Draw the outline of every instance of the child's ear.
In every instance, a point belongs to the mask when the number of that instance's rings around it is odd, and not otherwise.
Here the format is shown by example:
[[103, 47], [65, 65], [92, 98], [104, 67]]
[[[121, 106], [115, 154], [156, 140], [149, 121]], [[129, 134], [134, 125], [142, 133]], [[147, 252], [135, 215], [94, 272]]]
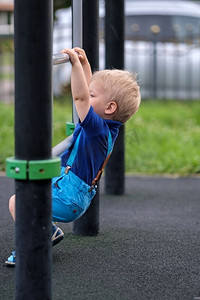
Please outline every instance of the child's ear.
[[108, 102], [106, 105], [105, 110], [105, 114], [113, 114], [117, 109], [117, 103], [113, 101], [112, 102]]

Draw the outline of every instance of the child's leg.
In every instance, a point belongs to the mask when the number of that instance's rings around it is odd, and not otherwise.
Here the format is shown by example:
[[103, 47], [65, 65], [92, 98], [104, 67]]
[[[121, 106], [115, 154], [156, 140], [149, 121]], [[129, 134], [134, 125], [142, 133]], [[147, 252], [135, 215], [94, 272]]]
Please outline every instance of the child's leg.
[[[52, 222], [52, 246], [54, 246], [60, 242], [63, 239], [64, 235], [63, 231]], [[15, 221], [15, 206], [16, 196], [14, 195], [10, 198], [9, 203], [9, 211], [14, 221]], [[10, 257], [6, 260], [5, 264], [8, 266], [15, 266], [16, 258], [16, 256], [15, 251], [13, 251]]]
[[[15, 198], [16, 198], [14, 194], [9, 200], [9, 211], [14, 221], [15, 221]], [[15, 266], [16, 258], [16, 254], [14, 250], [12, 253], [5, 262], [6, 265], [9, 266]]]
[[[64, 234], [60, 228], [56, 226], [55, 225], [52, 221], [52, 242], [53, 246], [57, 244], [62, 238], [63, 240]], [[9, 210], [12, 217], [15, 222], [15, 202], [16, 196], [14, 195], [10, 198], [9, 203]]]
[[10, 199], [9, 202], [9, 211], [14, 221], [15, 221], [15, 198], [16, 198], [14, 194]]

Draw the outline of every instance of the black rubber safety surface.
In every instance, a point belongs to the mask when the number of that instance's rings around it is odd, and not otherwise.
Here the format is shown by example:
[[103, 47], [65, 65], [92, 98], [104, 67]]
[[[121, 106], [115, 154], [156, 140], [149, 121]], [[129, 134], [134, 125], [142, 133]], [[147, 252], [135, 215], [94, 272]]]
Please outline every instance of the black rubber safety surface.
[[[184, 300], [200, 299], [200, 178], [177, 178], [132, 176], [126, 178], [126, 194], [122, 196], [112, 196], [103, 194], [103, 181], [101, 185], [100, 214], [100, 231], [98, 237], [83, 237], [72, 235], [72, 224], [58, 224], [66, 234], [64, 240], [53, 248], [52, 293], [52, 299], [83, 300], [87, 299], [106, 300], [110, 299], [119, 300], [144, 300], [148, 299], [157, 300]], [[0, 268], [0, 299], [10, 300], [14, 299], [15, 287], [15, 269], [4, 266], [4, 262], [14, 248], [14, 226], [8, 211], [8, 200], [14, 191], [14, 181], [2, 176], [0, 180], [0, 210], [1, 214], [0, 223], [1, 227]]]

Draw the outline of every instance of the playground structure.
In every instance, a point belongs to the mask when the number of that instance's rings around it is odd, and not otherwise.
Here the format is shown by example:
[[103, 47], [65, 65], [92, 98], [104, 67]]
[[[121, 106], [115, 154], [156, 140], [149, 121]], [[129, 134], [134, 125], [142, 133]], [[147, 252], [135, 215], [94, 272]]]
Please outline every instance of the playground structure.
[[[19, 178], [15, 180], [16, 198], [16, 231], [15, 229], [17, 261], [16, 270], [15, 295], [16, 299], [51, 299], [51, 186], [51, 178], [39, 180], [40, 175], [46, 172], [47, 160], [51, 161], [52, 101], [52, 86], [51, 82], [52, 70], [52, 1], [47, 1], [43, 2], [39, 1], [30, 2], [31, 1], [15, 1], [14, 15], [15, 35], [14, 39], [15, 45], [15, 158], [21, 165], [13, 165], [14, 172], [19, 174]], [[39, 167], [39, 173], [36, 180], [24, 179], [20, 176], [22, 168], [21, 162], [25, 161], [25, 173], [30, 176], [29, 169], [31, 162], [41, 161], [43, 165]], [[44, 56], [41, 57], [41, 48], [44, 52]], [[46, 71], [41, 73], [41, 69]]]
[[[27, 0], [20, 1], [16, 0], [15, 5], [15, 126], [15, 157], [7, 160], [7, 173], [10, 177], [15, 179], [16, 199], [16, 251], [17, 255], [16, 274], [16, 299], [51, 299], [51, 178], [59, 174], [59, 158], [52, 158], [51, 142], [52, 120], [52, 11], [52, 2], [34, 1], [34, 6]], [[87, 53], [92, 69], [98, 69], [98, 0], [73, 0], [73, 46], [83, 47]], [[112, 25], [107, 33], [108, 48], [106, 62], [107, 67], [123, 68], [123, 22], [124, 0], [119, 1], [119, 6], [115, 9], [115, 1], [111, 0], [107, 8], [108, 18]], [[97, 235], [99, 228], [99, 195], [98, 191], [88, 211], [78, 220], [74, 222], [73, 230], [75, 234], [84, 235]], [[123, 181], [119, 183], [124, 174], [124, 166], [123, 155], [118, 150], [123, 147], [123, 130], [122, 128], [120, 143], [115, 149], [114, 157], [120, 154], [117, 160], [122, 162], [117, 165], [120, 175], [116, 181], [111, 181], [112, 185], [110, 189], [119, 194], [123, 192]], [[119, 34], [117, 42], [113, 36], [112, 27], [118, 26]], [[75, 109], [73, 109], [73, 120], [76, 125], [78, 118]], [[122, 50], [114, 55], [112, 47]], [[43, 48], [44, 57], [40, 55]], [[59, 62], [57, 54], [55, 61]], [[23, 5], [23, 14], [20, 12]], [[82, 16], [84, 25], [82, 28]], [[91, 45], [91, 36], [93, 36]], [[90, 14], [90, 18], [86, 17]]]
[[[116, 239], [111, 240], [113, 246], [108, 252], [110, 259], [106, 260], [105, 268], [102, 273], [101, 281], [105, 276], [107, 281], [108, 278], [105, 275], [105, 269], [109, 267], [117, 273], [111, 273], [110, 281], [105, 282], [104, 288], [99, 281], [99, 275], [96, 279], [96, 284], [94, 284], [94, 289], [92, 294], [90, 290], [90, 295], [94, 295], [96, 292], [95, 286], [100, 286], [105, 289], [106, 286], [109, 290], [108, 294], [110, 297], [112, 290], [110, 293], [110, 285], [113, 289], [113, 277], [118, 276], [119, 280], [117, 284], [118, 289], [116, 289], [116, 297], [121, 297], [117, 293], [122, 286], [122, 281], [125, 288], [124, 294], [128, 290], [127, 285], [127, 281], [129, 284], [132, 292], [130, 296], [134, 295], [136, 299], [141, 299], [141, 295], [138, 288], [140, 283], [144, 285], [142, 287], [145, 292], [143, 292], [142, 296], [146, 296], [148, 290], [145, 285], [145, 283], [150, 281], [151, 285], [150, 290], [159, 288], [161, 290], [162, 288], [167, 286], [166, 281], [166, 276], [165, 271], [163, 277], [164, 282], [162, 286], [161, 284], [160, 277], [162, 277], [162, 273], [158, 272], [161, 265], [166, 272], [167, 267], [169, 271], [168, 278], [172, 278], [170, 287], [176, 285], [176, 281], [180, 273], [180, 268], [183, 264], [183, 257], [180, 253], [181, 249], [184, 253], [183, 249], [185, 244], [185, 237], [190, 236], [190, 230], [188, 235], [181, 235], [182, 240], [182, 244], [174, 232], [174, 228], [177, 228], [177, 216], [175, 211], [173, 220], [171, 217], [169, 221], [167, 214], [163, 214], [163, 215], [167, 221], [167, 226], [165, 226], [165, 223], [161, 217], [160, 220], [159, 227], [157, 223], [154, 230], [153, 228], [154, 237], [150, 237], [150, 233], [149, 229], [151, 226], [149, 219], [145, 213], [150, 210], [145, 210], [141, 218], [143, 221], [147, 222], [146, 228], [142, 222], [142, 227], [138, 231], [138, 235], [134, 233], [135, 236], [125, 237], [121, 235], [122, 241], [123, 242], [119, 244], [123, 247], [118, 250], [116, 244]], [[26, 245], [24, 241], [24, 248], [18, 246], [19, 251], [21, 251], [21, 261], [19, 261], [20, 266], [25, 268], [23, 271], [18, 268], [18, 272], [16, 277], [18, 282], [16, 288], [16, 299], [51, 299], [51, 272], [50, 267], [48, 264], [48, 259], [52, 260], [51, 259], [51, 255], [49, 255], [49, 251], [51, 246], [49, 242], [48, 247], [45, 246], [42, 248], [48, 251], [42, 257], [43, 261], [39, 261], [43, 264], [39, 265], [38, 259], [40, 259], [41, 253], [41, 249], [35, 253], [35, 246], [43, 246], [40, 244], [35, 245], [31, 240], [37, 241], [38, 237], [37, 235], [27, 238], [26, 234], [30, 229], [29, 225], [30, 219], [27, 219], [34, 216], [27, 216], [26, 220], [27, 223], [20, 224], [24, 229], [21, 236], [25, 240], [29, 247], [28, 251], [31, 256], [27, 255], [25, 263], [23, 262], [24, 256], [28, 253], [25, 251]], [[28, 142], [30, 142], [29, 149], [38, 142], [41, 143], [40, 135], [42, 123], [41, 120], [31, 120], [32, 123], [30, 125], [30, 115], [32, 116], [33, 113], [38, 113], [37, 109], [35, 106], [34, 111], [32, 111], [33, 107], [30, 107], [29, 110], [32, 113], [28, 115], [28, 110], [22, 114], [18, 117], [19, 124], [23, 118], [30, 127], [26, 129], [27, 133], [23, 135], [18, 143], [18, 158], [20, 154], [22, 158], [23, 158], [19, 148], [24, 142], [26, 135], [32, 132], [33, 127], [35, 131], [33, 137], [29, 138]], [[191, 243], [193, 237], [191, 233], [191, 239], [188, 244], [192, 246], [189, 251], [185, 251], [185, 260], [188, 264], [188, 269], [184, 269], [188, 272], [182, 272], [182, 277], [186, 277], [182, 283], [188, 288], [188, 273], [198, 274], [198, 265], [194, 264], [196, 271], [191, 267], [190, 260], [192, 256], [194, 250], [196, 250], [198, 258], [198, 243], [195, 249], [195, 244]], [[47, 212], [40, 208], [39, 211], [33, 206], [44, 201], [41, 194], [39, 196], [35, 195], [34, 200], [32, 197], [31, 199], [27, 198], [22, 200], [25, 210], [20, 214], [22, 215], [23, 213], [27, 214], [27, 208], [32, 211], [33, 215], [38, 213], [42, 214]], [[132, 290], [134, 284], [130, 284], [130, 274], [133, 274], [127, 272], [127, 266], [131, 267], [132, 261], [127, 260], [125, 261], [123, 257], [124, 251], [129, 254], [133, 252], [134, 248], [134, 258], [135, 258], [133, 266], [134, 272], [133, 276], [136, 269], [139, 273], [139, 276], [134, 276], [133, 282], [136, 282], [136, 288]], [[27, 191], [29, 188], [29, 184], [33, 187], [41, 186], [43, 189], [43, 182], [36, 180], [36, 183], [30, 182], [27, 178], [24, 183], [23, 180], [19, 179], [16, 181], [18, 182], [17, 187], [21, 195], [24, 194], [22, 187]], [[187, 226], [190, 229], [191, 224], [188, 220], [188, 203], [185, 203], [185, 209], [182, 207], [177, 211], [185, 213], [185, 214], [180, 222], [180, 228], [179, 233], [184, 231]], [[165, 207], [166, 203], [169, 203], [169, 195], [167, 189], [163, 196], [163, 205], [160, 205], [159, 199], [157, 202], [159, 209], [163, 211], [163, 207]], [[121, 258], [120, 265], [123, 265], [126, 275], [126, 281], [124, 280], [124, 276], [121, 276], [121, 270], [117, 264], [115, 270], [112, 265], [112, 263], [117, 261], [119, 257]], [[38, 220], [35, 218], [31, 229], [40, 230], [43, 224], [43, 232], [40, 234], [43, 238], [46, 222], [46, 221], [42, 224], [40, 221], [38, 225], [34, 223]], [[152, 199], [154, 199], [155, 194], [151, 195], [152, 190], [157, 192], [157, 189], [160, 183], [156, 183], [156, 188], [151, 188], [149, 193], [145, 196], [145, 203], [149, 203], [149, 199], [152, 195]], [[76, 290], [77, 290], [76, 279], [74, 275], [74, 268], [73, 261], [71, 270], [73, 275], [73, 288], [70, 289], [71, 293]], [[33, 104], [34, 97], [38, 98], [35, 92], [29, 101], [27, 97], [21, 106], [25, 105], [25, 101], [28, 101], [27, 109], [31, 102]], [[168, 267], [167, 263], [166, 255], [170, 253], [172, 257], [170, 261], [174, 263]], [[51, 150], [48, 145], [48, 155], [44, 155], [44, 159], [45, 161], [49, 159], [51, 160]], [[86, 255], [88, 262], [88, 266], [91, 261], [90, 253], [94, 250], [90, 249], [91, 252], [87, 252], [87, 249], [84, 254]], [[42, 273], [45, 261], [46, 265], [45, 271], [47, 270], [46, 276], [38, 276], [38, 272]], [[59, 274], [59, 278], [64, 278], [67, 267], [63, 269], [63, 261], [62, 264], [61, 269], [63, 276]], [[138, 220], [137, 212], [133, 221], [133, 215], [129, 214], [130, 218], [129, 222], [135, 222]], [[126, 205], [126, 211], [129, 212], [135, 210], [135, 204], [136, 203], [132, 202], [133, 206], [128, 208], [128, 210]], [[176, 277], [172, 271], [175, 265], [179, 267], [177, 270], [178, 276]], [[163, 265], [159, 259], [162, 251], [167, 253], [163, 257]], [[147, 261], [151, 263], [149, 270], [151, 273], [146, 273], [146, 267]], [[64, 284], [66, 299], [70, 291], [67, 288], [67, 284]], [[156, 209], [155, 216], [150, 216], [154, 219], [158, 218], [159, 220], [160, 215]], [[185, 293], [182, 291], [185, 287], [183, 286], [178, 292], [176, 288], [177, 295], [181, 298], [180, 293]], [[25, 160], [33, 160], [32, 156], [27, 158], [27, 153], [22, 152], [25, 156]], [[134, 196], [136, 192], [139, 194], [137, 190], [137, 184], [135, 184], [133, 191]], [[141, 253], [141, 249], [148, 249], [146, 258], [144, 254], [145, 252]], [[190, 292], [194, 290], [194, 286], [189, 281]], [[172, 244], [176, 246], [175, 253], [171, 251], [171, 246]], [[38, 44], [38, 48], [34, 49], [35, 54], [40, 53], [40, 49]], [[117, 228], [115, 237], [119, 235], [119, 224], [115, 227]], [[174, 203], [171, 203], [171, 208], [168, 210], [174, 212]], [[148, 244], [143, 243], [138, 246], [138, 241], [148, 241]], [[152, 284], [152, 279], [157, 277], [157, 281], [156, 284]], [[101, 250], [103, 250], [104, 244], [105, 242], [102, 238], [101, 246]], [[191, 191], [189, 188], [188, 197], [190, 203], [191, 201], [190, 195]], [[42, 105], [40, 104], [41, 98], [36, 102], [36, 106]], [[198, 217], [194, 214], [196, 217], [194, 224], [198, 224]], [[117, 256], [113, 258], [113, 250], [117, 252]], [[173, 293], [171, 289], [168, 294], [169, 299]], [[158, 298], [166, 297], [166, 293], [162, 292], [162, 296]], [[193, 296], [197, 295], [198, 287], [197, 287]], [[189, 185], [183, 182], [183, 187], [187, 187]], [[128, 223], [125, 215], [124, 217], [124, 223]], [[161, 233], [160, 240], [158, 240], [158, 232]], [[44, 179], [47, 186], [49, 179]], [[131, 240], [132, 242], [132, 247], [129, 246], [131, 245], [127, 242]], [[165, 242], [166, 239], [169, 243], [169, 248]], [[43, 61], [38, 62], [41, 63], [40, 68], [43, 66]], [[110, 209], [106, 212], [109, 219], [109, 213]], [[78, 268], [78, 273], [84, 274]], [[110, 235], [107, 240], [109, 244], [110, 242]], [[33, 66], [35, 69], [36, 65], [34, 60]], [[150, 260], [148, 261], [149, 256], [152, 257], [152, 261]], [[156, 255], [158, 255], [158, 259], [154, 260]], [[91, 266], [91, 274], [93, 271], [93, 266]], [[41, 156], [39, 152], [33, 155], [38, 155]], [[197, 207], [193, 212], [198, 212]], [[162, 245], [158, 242], [162, 241], [164, 243]], [[98, 256], [102, 256], [102, 252], [100, 252]], [[177, 254], [178, 264], [175, 258]], [[106, 199], [105, 203], [108, 204], [108, 199]], [[141, 184], [140, 178], [137, 182]], [[168, 183], [165, 182], [164, 185], [166, 187]], [[184, 199], [183, 194], [181, 194], [181, 198]], [[72, 281], [71, 275], [68, 279]], [[153, 200], [150, 206], [153, 207]], [[173, 225], [171, 224], [171, 220], [174, 221]], [[40, 166], [39, 170], [44, 170]], [[170, 225], [172, 230], [169, 232]], [[158, 228], [163, 229], [159, 232]], [[37, 2], [36, 6], [41, 4]], [[18, 130], [18, 136], [21, 134]], [[124, 200], [122, 206], [124, 209]], [[142, 260], [142, 266], [139, 264]], [[41, 281], [41, 284], [38, 283], [38, 280]], [[91, 280], [88, 285], [91, 286]], [[51, 236], [50, 230], [48, 235]], [[47, 57], [47, 59], [51, 59], [51, 57]], [[19, 59], [18, 66], [19, 67], [20, 60]], [[19, 90], [18, 92], [18, 100], [19, 98]], [[24, 132], [25, 130], [25, 126], [23, 126]], [[173, 200], [177, 200], [176, 196]], [[166, 233], [166, 228], [168, 229], [167, 234]], [[189, 257], [188, 253], [192, 253]], [[156, 272], [152, 272], [152, 268]], [[193, 299], [197, 299], [200, 297], [196, 297]], [[27, 144], [25, 148], [27, 149], [28, 145]], [[127, 233], [131, 230], [126, 230]], [[145, 233], [145, 235], [143, 236], [140, 235]], [[35, 75], [35, 79], [37, 79], [36, 74]], [[141, 183], [145, 186], [147, 184]], [[135, 223], [133, 224], [134, 228], [135, 228]], [[196, 235], [198, 238], [198, 231]], [[80, 262], [81, 266], [82, 266], [82, 261]], [[182, 190], [180, 187], [179, 192]], [[167, 239], [165, 238], [168, 233]], [[25, 186], [27, 182], [27, 188]], [[111, 232], [111, 236], [114, 234]], [[31, 252], [31, 248], [34, 249]], [[31, 95], [29, 93], [28, 97]], [[195, 277], [195, 282], [197, 281]], [[116, 208], [119, 210], [119, 207]], [[142, 190], [144, 189], [142, 186]], [[129, 204], [131, 203], [127, 201]], [[174, 239], [172, 243], [173, 237]], [[39, 269], [36, 267], [40, 267]], [[122, 297], [124, 296], [122, 293]], [[27, 8], [26, 6], [23, 7]], [[144, 227], [146, 230], [145, 232]], [[139, 294], [138, 296], [137, 291]], [[47, 103], [50, 104], [50, 102]], [[175, 195], [175, 193], [172, 194]], [[19, 207], [18, 210], [19, 213]], [[43, 242], [46, 243], [46, 241]], [[157, 243], [154, 242], [157, 241]]]

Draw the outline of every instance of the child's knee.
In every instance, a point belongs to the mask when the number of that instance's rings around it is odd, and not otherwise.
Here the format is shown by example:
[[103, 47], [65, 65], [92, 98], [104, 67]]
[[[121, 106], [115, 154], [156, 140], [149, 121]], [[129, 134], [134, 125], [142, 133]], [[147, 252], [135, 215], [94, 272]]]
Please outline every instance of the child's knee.
[[15, 195], [14, 195], [10, 198], [9, 203], [9, 210], [12, 216], [15, 212]]

